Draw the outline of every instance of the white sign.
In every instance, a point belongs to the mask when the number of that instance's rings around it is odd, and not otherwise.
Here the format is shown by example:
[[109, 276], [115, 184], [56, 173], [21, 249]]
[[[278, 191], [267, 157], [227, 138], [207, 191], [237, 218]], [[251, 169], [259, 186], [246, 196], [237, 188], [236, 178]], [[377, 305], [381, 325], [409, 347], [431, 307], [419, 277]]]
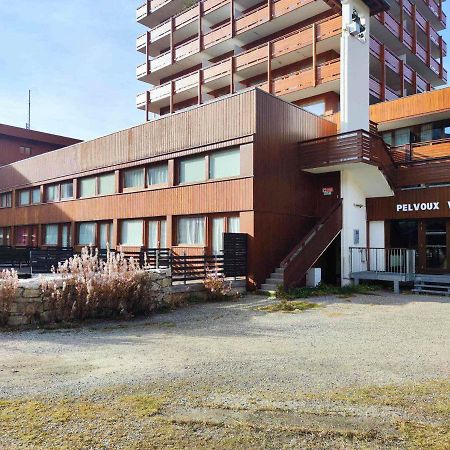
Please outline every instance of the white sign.
[[[421, 203], [414, 203], [396, 204], [396, 212], [414, 212], [425, 211], [440, 210], [440, 202], [423, 202]], [[447, 203], [448, 208], [450, 208], [450, 200]]]

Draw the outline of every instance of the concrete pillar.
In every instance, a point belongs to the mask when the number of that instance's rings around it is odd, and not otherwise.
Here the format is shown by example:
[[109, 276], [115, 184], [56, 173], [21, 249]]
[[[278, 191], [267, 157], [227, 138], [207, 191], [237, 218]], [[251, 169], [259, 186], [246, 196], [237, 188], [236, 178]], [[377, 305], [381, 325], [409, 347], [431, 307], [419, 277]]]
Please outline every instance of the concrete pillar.
[[[360, 129], [369, 130], [369, 66], [370, 44], [370, 11], [367, 5], [361, 0], [342, 0], [342, 18], [341, 57], [340, 100], [341, 132], [353, 131]], [[365, 31], [360, 35], [355, 35], [355, 23], [351, 17], [355, 11], [359, 17], [361, 24], [365, 26]]]

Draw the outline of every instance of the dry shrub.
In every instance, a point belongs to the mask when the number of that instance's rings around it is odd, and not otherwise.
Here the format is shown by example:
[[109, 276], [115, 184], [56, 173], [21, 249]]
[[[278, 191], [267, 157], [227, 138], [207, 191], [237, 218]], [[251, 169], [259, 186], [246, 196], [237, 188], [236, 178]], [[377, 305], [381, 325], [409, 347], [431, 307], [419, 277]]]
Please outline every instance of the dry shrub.
[[205, 287], [209, 294], [209, 297], [213, 300], [222, 300], [231, 295], [231, 283], [225, 280], [223, 275], [219, 274], [217, 270], [213, 270], [208, 272], [206, 277], [203, 283]]
[[150, 313], [157, 308], [157, 290], [152, 290], [154, 283], [151, 273], [145, 271], [134, 258], [126, 259], [122, 251], [115, 254], [108, 251], [106, 261], [99, 258], [98, 252], [84, 247], [80, 255], [76, 255], [62, 263], [53, 271], [62, 279], [42, 279], [41, 283], [44, 297], [49, 303], [49, 310], [52, 315], [51, 320], [57, 322], [61, 321], [80, 320], [91, 318], [101, 318], [118, 317], [129, 318], [134, 315]]
[[8, 321], [9, 316], [12, 302], [16, 295], [17, 290], [19, 282], [18, 277], [17, 271], [12, 269], [10, 270], [3, 270], [0, 274], [0, 325], [6, 325]]

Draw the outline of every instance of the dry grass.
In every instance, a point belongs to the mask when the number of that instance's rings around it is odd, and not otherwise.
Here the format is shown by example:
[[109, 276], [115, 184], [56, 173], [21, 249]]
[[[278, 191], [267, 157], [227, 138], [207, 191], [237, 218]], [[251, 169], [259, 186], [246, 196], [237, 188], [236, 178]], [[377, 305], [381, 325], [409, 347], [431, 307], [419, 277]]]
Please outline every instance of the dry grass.
[[317, 304], [309, 302], [297, 301], [289, 301], [283, 300], [278, 303], [268, 305], [256, 308], [256, 309], [260, 311], [271, 312], [286, 312], [290, 313], [301, 312], [306, 310], [316, 308], [321, 306]]
[[[153, 387], [125, 388], [111, 388], [93, 392], [90, 396], [7, 400], [0, 401], [0, 448], [11, 450], [27, 448], [51, 450], [55, 449], [70, 450], [90, 448], [140, 450], [156, 448], [274, 448], [331, 449], [406, 449], [441, 450], [448, 449], [449, 435], [450, 383], [445, 380], [425, 383], [396, 386], [372, 386], [313, 394], [303, 394], [282, 399], [302, 403], [303, 407], [288, 406], [282, 409], [277, 406], [280, 397], [276, 392], [254, 394], [255, 402], [248, 402], [248, 393], [226, 393], [209, 386], [199, 389], [189, 385], [174, 385], [164, 390]], [[224, 406], [210, 401], [212, 395], [220, 397], [233, 395], [237, 402], [235, 406]], [[385, 407], [394, 409], [397, 419], [384, 428], [378, 424], [386, 422]], [[245, 407], [240, 407], [238, 398], [247, 403]], [[366, 424], [376, 415], [372, 427]], [[350, 425], [342, 426], [348, 420]]]

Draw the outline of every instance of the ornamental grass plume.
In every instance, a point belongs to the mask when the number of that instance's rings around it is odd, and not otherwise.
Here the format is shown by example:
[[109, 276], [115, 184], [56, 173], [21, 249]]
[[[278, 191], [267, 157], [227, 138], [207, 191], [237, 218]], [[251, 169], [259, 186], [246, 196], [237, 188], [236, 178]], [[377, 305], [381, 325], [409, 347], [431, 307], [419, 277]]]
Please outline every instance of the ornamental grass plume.
[[19, 283], [17, 270], [12, 269], [10, 270], [4, 270], [0, 272], [0, 325], [6, 325], [8, 321], [10, 311], [12, 302], [16, 295]]
[[44, 297], [49, 303], [49, 309], [53, 315], [52, 320], [57, 322], [93, 318], [123, 317], [128, 318], [136, 314], [146, 314], [156, 309], [155, 293], [150, 289], [152, 282], [151, 275], [132, 257], [126, 258], [122, 250], [116, 253], [111, 252], [108, 247], [105, 261], [100, 257], [98, 251], [85, 247], [80, 255], [76, 255], [61, 263], [52, 271], [56, 277], [41, 279], [41, 286]]

